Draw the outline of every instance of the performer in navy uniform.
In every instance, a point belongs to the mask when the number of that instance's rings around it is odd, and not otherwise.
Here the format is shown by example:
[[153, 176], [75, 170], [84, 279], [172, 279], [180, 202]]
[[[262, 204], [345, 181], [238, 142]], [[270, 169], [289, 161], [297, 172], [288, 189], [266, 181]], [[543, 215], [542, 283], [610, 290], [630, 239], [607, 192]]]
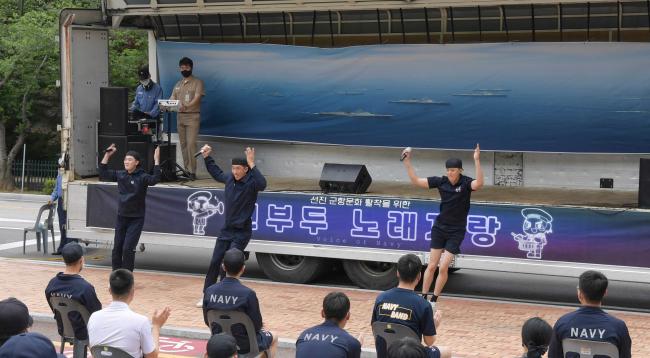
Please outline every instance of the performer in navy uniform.
[[[87, 309], [90, 314], [103, 308], [93, 286], [80, 275], [85, 263], [83, 255], [83, 248], [77, 243], [72, 242], [63, 247], [62, 252], [62, 256], [66, 266], [65, 271], [58, 273], [55, 277], [51, 279], [45, 290], [45, 295], [47, 302], [52, 297], [66, 297], [80, 303]], [[88, 340], [87, 330], [84, 322], [79, 314], [75, 312], [69, 315], [75, 332], [75, 337], [79, 340]], [[63, 326], [60, 315], [53, 310], [59, 331], [60, 335], [63, 331]]]
[[[210, 156], [212, 149], [209, 145], [204, 145], [201, 150], [208, 172], [217, 181], [225, 184], [224, 192], [225, 202], [225, 223], [215, 244], [211, 261], [204, 283], [204, 291], [211, 285], [215, 283], [220, 272], [224, 253], [232, 247], [244, 251], [252, 235], [252, 222], [251, 217], [254, 211], [258, 193], [266, 188], [266, 180], [255, 164], [255, 148], [245, 148], [246, 158], [236, 158], [232, 159], [231, 173], [224, 173]], [[220, 276], [225, 277], [222, 270]]]
[[[381, 293], [376, 299], [372, 315], [371, 324], [376, 321], [401, 324], [410, 328], [423, 340], [428, 349], [428, 355], [433, 358], [451, 358], [451, 353], [448, 349], [433, 346], [436, 334], [436, 328], [440, 323], [442, 313], [438, 310], [434, 313], [433, 309], [429, 303], [414, 291], [421, 278], [421, 271], [422, 264], [419, 258], [413, 254], [407, 254], [398, 259], [397, 268], [399, 283], [397, 287]], [[386, 357], [386, 345], [384, 340], [379, 337], [375, 337], [377, 357], [381, 358]]]
[[[590, 270], [583, 273], [579, 278], [577, 294], [581, 307], [576, 311], [566, 314], [557, 320], [554, 327], [548, 354], [548, 358], [565, 358], [561, 340], [568, 338], [613, 343], [618, 349], [620, 358], [631, 358], [631, 338], [625, 322], [603, 311], [601, 307], [603, 298], [607, 291], [608, 281], [605, 275], [597, 271]], [[577, 354], [566, 354], [567, 358], [579, 357]]]
[[[265, 357], [275, 358], [277, 340], [270, 331], [263, 329], [263, 322], [256, 293], [251, 289], [243, 285], [239, 280], [245, 269], [245, 254], [235, 247], [226, 252], [223, 259], [223, 264], [226, 276], [223, 280], [207, 288], [204, 293], [203, 306], [204, 321], [210, 328], [214, 335], [219, 333], [223, 330], [217, 325], [210, 327], [207, 315], [208, 310], [227, 310], [244, 312], [252, 321], [256, 332], [256, 338], [260, 352], [265, 352]], [[232, 332], [238, 343], [240, 354], [249, 352], [248, 336], [242, 327], [234, 326]]]
[[435, 271], [439, 265], [439, 270], [430, 304], [435, 308], [435, 303], [448, 279], [448, 269], [455, 255], [460, 254], [460, 248], [466, 232], [467, 216], [469, 212], [471, 192], [478, 190], [483, 186], [484, 176], [480, 164], [480, 149], [477, 143], [473, 156], [476, 172], [476, 180], [463, 175], [462, 160], [453, 158], [446, 161], [447, 175], [440, 177], [435, 176], [426, 178], [421, 178], [417, 176], [411, 162], [411, 152], [408, 147], [402, 154], [409, 178], [413, 184], [419, 187], [432, 189], [437, 188], [441, 198], [440, 211], [431, 230], [430, 255], [422, 286], [422, 293], [426, 299], [433, 280]]
[[302, 332], [296, 342], [296, 358], [312, 358], [317, 357], [340, 358], [360, 358], [361, 346], [360, 342], [343, 329], [350, 318], [350, 302], [347, 296], [341, 292], [331, 292], [323, 299], [323, 309], [321, 314], [325, 321], [321, 324], [310, 328]]
[[160, 182], [161, 172], [159, 164], [160, 154], [159, 146], [155, 149], [153, 175], [145, 173], [143, 169], [139, 167], [140, 161], [140, 155], [135, 151], [128, 151], [124, 158], [124, 170], [112, 170], [107, 167], [108, 162], [117, 149], [113, 143], [106, 150], [103, 158], [99, 166], [100, 180], [118, 182], [119, 200], [117, 217], [115, 227], [114, 247], [112, 253], [112, 270], [123, 268], [134, 271], [135, 250], [140, 238], [145, 219], [145, 203], [147, 188]]

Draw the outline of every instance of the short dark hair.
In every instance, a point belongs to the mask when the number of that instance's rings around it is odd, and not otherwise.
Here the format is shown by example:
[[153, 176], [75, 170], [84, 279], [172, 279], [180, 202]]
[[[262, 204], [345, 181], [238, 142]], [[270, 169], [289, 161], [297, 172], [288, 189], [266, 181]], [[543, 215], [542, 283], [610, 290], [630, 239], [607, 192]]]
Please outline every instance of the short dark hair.
[[579, 278], [579, 288], [589, 302], [601, 302], [604, 296], [608, 286], [608, 280], [606, 276], [600, 272], [593, 270], [588, 270], [581, 274]]
[[236, 248], [232, 248], [227, 251], [224, 256], [223, 263], [226, 272], [231, 275], [235, 275], [241, 271], [245, 263], [246, 258], [244, 253], [240, 250]]
[[401, 256], [397, 263], [397, 270], [399, 274], [399, 279], [404, 282], [411, 283], [415, 281], [422, 268], [422, 264], [420, 258], [414, 254], [408, 254]]
[[134, 285], [134, 277], [131, 271], [124, 269], [117, 269], [110, 274], [109, 282], [112, 294], [119, 297], [123, 297], [129, 294], [132, 289]]
[[190, 58], [186, 57], [184, 57], [179, 60], [179, 67], [183, 65], [187, 65], [193, 68], [193, 62]]
[[538, 317], [534, 317], [527, 320], [522, 327], [521, 335], [522, 339], [522, 346], [526, 347], [527, 351], [527, 357], [542, 357], [548, 349], [553, 331], [552, 327], [544, 320]]
[[427, 353], [425, 347], [421, 343], [410, 337], [405, 337], [389, 345], [387, 354], [388, 358], [427, 358]]
[[348, 313], [350, 309], [350, 301], [348, 297], [342, 292], [331, 292], [327, 294], [323, 300], [323, 308], [324, 314], [326, 319], [330, 319], [340, 321], [344, 319]]
[[233, 356], [237, 351], [237, 345], [236, 340], [234, 337], [224, 333], [212, 335], [206, 345], [206, 352], [209, 358], [229, 358]]
[[130, 150], [126, 152], [125, 157], [127, 156], [131, 156], [132, 157], [139, 162], [141, 162], [141, 158], [140, 153], [134, 150]]

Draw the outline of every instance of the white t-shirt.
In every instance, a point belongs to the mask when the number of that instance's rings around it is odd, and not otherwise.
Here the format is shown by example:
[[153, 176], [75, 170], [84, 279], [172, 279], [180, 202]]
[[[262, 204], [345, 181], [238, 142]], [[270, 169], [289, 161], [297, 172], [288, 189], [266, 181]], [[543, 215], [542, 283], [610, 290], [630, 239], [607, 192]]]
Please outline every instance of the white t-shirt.
[[121, 349], [125, 351], [134, 357], [141, 357], [145, 354], [153, 353], [155, 346], [151, 331], [151, 324], [148, 318], [132, 311], [125, 302], [113, 301], [109, 306], [92, 314], [89, 319], [88, 326], [89, 346], [101, 345], [105, 345]]

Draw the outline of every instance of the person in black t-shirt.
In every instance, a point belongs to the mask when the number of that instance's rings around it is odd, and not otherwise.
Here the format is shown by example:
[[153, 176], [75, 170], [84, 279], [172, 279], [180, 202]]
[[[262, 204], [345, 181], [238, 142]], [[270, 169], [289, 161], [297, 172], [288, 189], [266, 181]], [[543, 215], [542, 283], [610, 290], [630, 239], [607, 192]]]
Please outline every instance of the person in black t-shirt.
[[[548, 354], [548, 358], [565, 358], [565, 354], [562, 345], [562, 340], [566, 338], [592, 341], [607, 342], [617, 346], [619, 353], [619, 358], [630, 358], [632, 341], [625, 322], [603, 311], [601, 307], [603, 298], [607, 291], [608, 281], [605, 275], [597, 271], [589, 270], [580, 275], [577, 295], [582, 307], [573, 312], [565, 314], [557, 320], [554, 326]], [[580, 357], [574, 353], [567, 353], [566, 358], [573, 358]]]
[[[433, 346], [436, 337], [436, 330], [441, 320], [441, 312], [438, 310], [434, 313], [430, 304], [414, 291], [421, 278], [421, 272], [422, 264], [419, 258], [413, 254], [406, 254], [399, 259], [397, 264], [398, 286], [382, 293], [376, 298], [371, 319], [371, 324], [377, 321], [404, 325], [413, 330], [420, 339], [424, 341], [427, 357], [434, 358], [450, 358], [452, 353], [448, 349]], [[385, 358], [387, 348], [384, 340], [379, 337], [375, 337], [375, 345], [378, 358]]]
[[321, 315], [325, 320], [322, 324], [309, 328], [302, 332], [296, 342], [296, 358], [310, 358], [317, 357], [340, 358], [359, 358], [361, 353], [361, 343], [354, 337], [343, 329], [350, 318], [350, 302], [347, 296], [341, 292], [331, 292], [323, 299], [323, 308]]
[[435, 303], [448, 279], [448, 269], [455, 255], [460, 254], [460, 248], [466, 232], [467, 216], [469, 212], [471, 192], [478, 190], [483, 186], [484, 176], [480, 164], [480, 149], [477, 143], [473, 156], [476, 172], [476, 180], [463, 175], [462, 160], [455, 158], [446, 160], [446, 176], [434, 176], [426, 178], [421, 178], [417, 176], [411, 162], [411, 151], [407, 147], [402, 154], [403, 160], [412, 184], [419, 187], [431, 189], [437, 188], [440, 195], [440, 211], [431, 230], [430, 257], [423, 279], [422, 294], [426, 299], [437, 267], [439, 270], [430, 304], [435, 308]]

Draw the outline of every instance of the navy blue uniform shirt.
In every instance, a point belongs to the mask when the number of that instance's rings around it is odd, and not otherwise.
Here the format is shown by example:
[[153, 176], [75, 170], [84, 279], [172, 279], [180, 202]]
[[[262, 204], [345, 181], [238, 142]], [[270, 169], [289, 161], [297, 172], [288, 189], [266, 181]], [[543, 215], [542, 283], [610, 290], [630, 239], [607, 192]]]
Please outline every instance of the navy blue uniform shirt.
[[[608, 342], [613, 344], [619, 349], [619, 358], [631, 358], [631, 340], [628, 329], [624, 321], [608, 314], [598, 307], [582, 307], [575, 311], [564, 315], [554, 324], [553, 333], [548, 354], [548, 358], [564, 358], [561, 340], [568, 338], [595, 341]], [[567, 358], [577, 357], [577, 355], [567, 355]]]
[[[203, 312], [205, 325], [208, 325], [207, 312], [212, 309], [221, 310], [231, 310], [243, 312], [252, 320], [255, 331], [259, 332], [263, 326], [263, 323], [258, 300], [255, 291], [241, 284], [237, 278], [227, 277], [220, 282], [208, 287], [205, 291], [203, 301]], [[244, 327], [240, 325], [235, 325], [232, 330], [240, 348], [243, 351], [248, 351], [248, 339]], [[221, 333], [221, 327], [210, 327], [213, 334]]]
[[436, 219], [436, 223], [440, 222], [441, 224], [466, 227], [467, 217], [470, 207], [470, 198], [472, 190], [471, 186], [472, 178], [467, 176], [461, 175], [456, 185], [452, 185], [446, 176], [440, 177], [435, 176], [426, 178], [430, 189], [437, 187], [441, 198], [440, 207], [440, 212]]
[[324, 323], [310, 328], [302, 332], [296, 342], [296, 358], [316, 358], [320, 357], [335, 358], [360, 358], [361, 348], [360, 342], [347, 332], [339, 327], [337, 323], [326, 319]]
[[110, 170], [106, 164], [99, 163], [100, 180], [109, 181], [118, 183], [118, 190], [120, 195], [118, 206], [118, 215], [128, 217], [145, 217], [145, 202], [148, 186], [152, 186], [158, 183], [161, 177], [161, 171], [159, 166], [155, 165], [153, 169], [153, 175], [147, 174], [141, 168], [137, 168], [134, 172], [130, 174], [125, 170]]
[[256, 166], [247, 173], [244, 177], [237, 181], [231, 173], [224, 173], [211, 156], [204, 159], [206, 167], [211, 176], [217, 181], [225, 184], [224, 192], [225, 200], [225, 221], [224, 226], [221, 231], [220, 239], [235, 239], [249, 241], [252, 233], [252, 222], [251, 218], [255, 209], [255, 205], [259, 191], [263, 191], [266, 187], [266, 180], [259, 170]]
[[[50, 297], [65, 297], [81, 303], [87, 309], [90, 314], [101, 309], [102, 306], [97, 296], [93, 285], [77, 274], [73, 275], [68, 275], [61, 272], [52, 278], [45, 289], [45, 295], [48, 302]], [[70, 317], [75, 333], [76, 338], [82, 340], [88, 339], [87, 331], [84, 323], [80, 315], [76, 313], [71, 313]], [[55, 317], [59, 330], [59, 334], [62, 334], [62, 324], [60, 315], [55, 311]]]

